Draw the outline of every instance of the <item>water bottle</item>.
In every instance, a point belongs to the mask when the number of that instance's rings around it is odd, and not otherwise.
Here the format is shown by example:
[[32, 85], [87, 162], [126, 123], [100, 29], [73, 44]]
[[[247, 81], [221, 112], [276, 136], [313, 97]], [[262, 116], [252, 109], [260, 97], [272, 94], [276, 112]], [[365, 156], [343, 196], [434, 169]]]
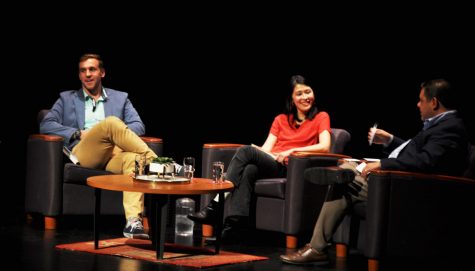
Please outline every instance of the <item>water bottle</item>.
[[187, 217], [187, 215], [193, 213], [195, 204], [194, 200], [189, 198], [181, 198], [176, 200], [175, 229], [175, 235], [180, 236], [189, 236], [193, 235], [194, 222]]

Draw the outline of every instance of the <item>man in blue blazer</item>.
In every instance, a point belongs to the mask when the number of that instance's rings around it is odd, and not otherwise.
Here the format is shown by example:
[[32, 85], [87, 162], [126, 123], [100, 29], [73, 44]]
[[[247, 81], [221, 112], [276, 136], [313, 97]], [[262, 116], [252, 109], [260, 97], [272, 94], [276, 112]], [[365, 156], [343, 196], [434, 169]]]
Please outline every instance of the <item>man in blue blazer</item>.
[[305, 172], [305, 176], [309, 181], [318, 183], [325, 179], [339, 183], [348, 183], [345, 191], [335, 191], [327, 196], [316, 223], [311, 241], [303, 248], [295, 252], [279, 256], [283, 262], [294, 264], [305, 264], [319, 262], [328, 260], [327, 250], [334, 232], [342, 219], [351, 203], [367, 200], [367, 186], [366, 177], [369, 172], [379, 169], [386, 170], [398, 170], [457, 176], [461, 176], [468, 165], [470, 144], [463, 122], [457, 115], [455, 104], [455, 96], [449, 83], [443, 79], [435, 79], [422, 84], [417, 105], [420, 111], [424, 127], [415, 137], [410, 140], [404, 141], [381, 129], [371, 128], [368, 134], [369, 141], [376, 144], [383, 144], [389, 153], [389, 157], [376, 162], [369, 163], [360, 169], [354, 162], [342, 163], [340, 171], [317, 167], [309, 169]]
[[[145, 128], [137, 112], [128, 98], [128, 93], [102, 87], [102, 79], [105, 75], [105, 71], [101, 57], [95, 54], [84, 54], [79, 61], [79, 78], [82, 83], [82, 89], [76, 90], [64, 91], [40, 124], [40, 133], [57, 135], [63, 137], [65, 146], [72, 150], [72, 154], [76, 156], [81, 166], [98, 169], [105, 169], [114, 173], [128, 175], [133, 173], [135, 169], [135, 155], [140, 154], [145, 154], [149, 163], [156, 155], [138, 136], [145, 134]], [[127, 222], [123, 232], [125, 237], [134, 238], [149, 238], [144, 231], [141, 219], [144, 202], [144, 197], [142, 193], [132, 192], [123, 192], [123, 203]]]

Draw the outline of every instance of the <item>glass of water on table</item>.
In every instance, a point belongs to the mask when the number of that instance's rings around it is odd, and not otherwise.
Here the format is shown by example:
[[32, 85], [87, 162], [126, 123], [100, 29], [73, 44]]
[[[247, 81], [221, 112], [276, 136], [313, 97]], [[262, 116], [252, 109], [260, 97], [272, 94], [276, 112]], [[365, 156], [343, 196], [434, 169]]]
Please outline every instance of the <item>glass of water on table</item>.
[[195, 169], [195, 158], [193, 157], [185, 157], [183, 160], [183, 167], [184, 177], [191, 180], [193, 177]]

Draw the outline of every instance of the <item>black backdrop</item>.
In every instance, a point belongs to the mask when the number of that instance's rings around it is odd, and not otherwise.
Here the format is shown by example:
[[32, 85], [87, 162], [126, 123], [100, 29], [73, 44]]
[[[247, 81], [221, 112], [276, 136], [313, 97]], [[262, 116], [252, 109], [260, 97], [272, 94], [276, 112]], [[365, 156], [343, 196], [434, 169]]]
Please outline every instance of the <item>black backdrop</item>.
[[428, 33], [427, 29], [394, 26], [384, 31], [377, 31], [375, 27], [363, 31], [365, 24], [323, 31], [310, 28], [299, 30], [267, 26], [253, 27], [236, 25], [231, 29], [219, 32], [207, 29], [207, 25], [168, 29], [161, 27], [146, 31], [101, 29], [101, 33], [75, 32], [65, 36], [62, 31], [43, 33], [39, 28], [26, 32], [11, 32], [3, 56], [2, 112], [3, 118], [0, 147], [4, 162], [2, 182], [9, 183], [8, 195], [2, 196], [2, 202], [12, 204], [12, 211], [20, 214], [23, 207], [26, 143], [29, 134], [37, 133], [36, 114], [40, 109], [49, 108], [56, 100], [60, 91], [81, 87], [77, 75], [77, 62], [80, 55], [87, 52], [100, 53], [105, 61], [106, 71], [104, 86], [128, 92], [131, 100], [146, 125], [147, 135], [164, 138], [164, 154], [181, 162], [184, 156], [195, 156], [200, 164], [202, 144], [209, 142], [263, 143], [275, 115], [281, 112], [290, 90], [288, 82], [291, 75], [300, 73], [310, 79], [320, 109], [329, 112], [333, 126], [347, 129], [353, 135], [347, 154], [357, 157], [381, 157], [378, 147], [369, 147], [366, 141], [367, 130], [375, 121], [382, 128], [406, 138], [414, 135], [421, 127], [417, 105], [420, 82], [434, 78], [443, 77], [452, 81], [460, 92], [462, 99], [462, 114], [466, 120], [472, 143], [475, 137], [474, 111], [469, 98], [473, 91], [474, 57], [473, 45], [465, 29], [457, 27], [450, 29], [436, 28]]

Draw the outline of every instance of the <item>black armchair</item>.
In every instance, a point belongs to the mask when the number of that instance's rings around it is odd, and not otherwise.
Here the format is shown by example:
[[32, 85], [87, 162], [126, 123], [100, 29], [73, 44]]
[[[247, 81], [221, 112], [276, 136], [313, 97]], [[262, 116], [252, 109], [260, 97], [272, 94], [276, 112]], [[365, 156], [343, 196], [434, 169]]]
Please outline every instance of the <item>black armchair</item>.
[[346, 216], [334, 235], [334, 240], [337, 245], [337, 257], [346, 257], [348, 246], [354, 247], [363, 252], [368, 259], [368, 270], [378, 270], [379, 260], [388, 257], [405, 257], [409, 258], [438, 257], [457, 259], [458, 264], [463, 259], [470, 259], [475, 253], [475, 222], [472, 217], [473, 210], [473, 199], [475, 195], [475, 147], [472, 145], [471, 163], [465, 174], [467, 178], [396, 171], [389, 171], [381, 170], [372, 172], [368, 177], [368, 200], [366, 204], [358, 204], [353, 207], [353, 212]]
[[[94, 214], [94, 190], [86, 185], [87, 178], [91, 176], [113, 174], [104, 170], [92, 169], [79, 166], [69, 162], [63, 163], [63, 138], [58, 136], [39, 134], [35, 134], [30, 136], [27, 142], [27, 157], [25, 193], [25, 211], [28, 213], [38, 213], [44, 216], [45, 228], [50, 229], [56, 228], [56, 216], [63, 214]], [[106, 214], [123, 214], [122, 201], [122, 193], [113, 191], [104, 191], [101, 209], [101, 213]], [[141, 137], [144, 141], [156, 154], [160, 156], [163, 150], [163, 144], [162, 139], [151, 137]], [[49, 110], [41, 110], [38, 115], [38, 124], [43, 118]]]
[[[297, 235], [312, 229], [317, 216], [323, 203], [326, 189], [304, 181], [303, 174], [305, 168], [319, 166], [332, 166], [337, 165], [338, 160], [347, 156], [340, 154], [350, 139], [350, 135], [347, 131], [342, 129], [332, 128], [332, 140], [331, 153], [323, 154], [324, 153], [302, 152], [296, 153], [290, 156], [288, 165], [286, 178], [266, 179], [258, 180], [255, 185], [255, 220], [257, 229], [281, 232], [286, 234], [286, 246], [294, 249], [297, 245]], [[209, 179], [212, 175], [210, 165], [212, 161], [223, 161], [227, 167], [240, 144], [205, 144], [203, 148], [202, 167], [202, 176]], [[203, 196], [201, 202], [201, 206], [205, 206], [210, 200], [209, 196]], [[208, 237], [211, 233], [209, 227], [204, 225], [203, 235]]]

